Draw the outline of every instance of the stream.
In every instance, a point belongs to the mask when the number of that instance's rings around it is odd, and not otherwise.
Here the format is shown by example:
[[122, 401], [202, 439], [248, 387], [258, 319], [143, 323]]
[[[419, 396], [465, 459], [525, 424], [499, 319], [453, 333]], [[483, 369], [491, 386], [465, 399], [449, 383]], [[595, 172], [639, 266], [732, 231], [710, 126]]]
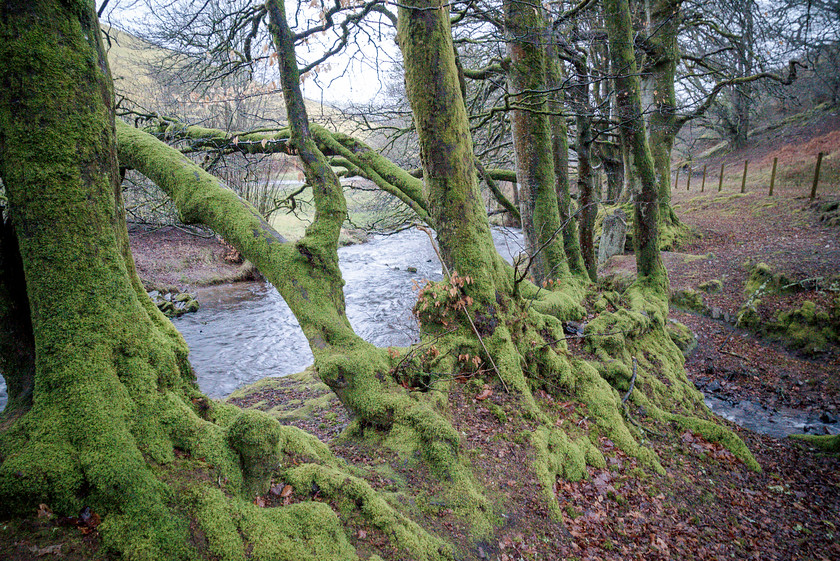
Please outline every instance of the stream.
[[[246, 282], [197, 289], [195, 293], [201, 305], [199, 311], [172, 320], [190, 347], [190, 359], [202, 391], [214, 398], [225, 397], [235, 390], [267, 376], [281, 376], [299, 372], [312, 363], [313, 358], [307, 342], [293, 314], [273, 286], [262, 282]], [[414, 284], [442, 278], [441, 266], [426, 234], [413, 229], [387, 236], [372, 236], [368, 243], [339, 248], [340, 267], [345, 281], [346, 312], [351, 325], [362, 338], [377, 346], [407, 346], [417, 340], [417, 326], [411, 311], [416, 295]], [[794, 410], [776, 411], [748, 401], [733, 403], [708, 394], [705, 402], [716, 414], [754, 431], [778, 437], [805, 432], [837, 434], [840, 430], [840, 424], [826, 424], [806, 412]], [[493, 236], [500, 254], [509, 261], [523, 250], [521, 231], [512, 229], [493, 229]], [[0, 378], [0, 411], [7, 401], [5, 384]]]

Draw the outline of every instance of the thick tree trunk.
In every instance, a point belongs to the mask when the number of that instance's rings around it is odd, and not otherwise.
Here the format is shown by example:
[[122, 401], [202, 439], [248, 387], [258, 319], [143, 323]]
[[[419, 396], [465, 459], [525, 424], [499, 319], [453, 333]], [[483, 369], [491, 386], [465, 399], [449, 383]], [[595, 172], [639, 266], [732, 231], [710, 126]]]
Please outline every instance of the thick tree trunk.
[[511, 62], [507, 77], [515, 106], [510, 116], [518, 185], [520, 192], [520, 209], [526, 241], [526, 249], [532, 260], [531, 271], [537, 284], [542, 286], [546, 281], [566, 276], [569, 270], [563, 245], [562, 229], [555, 186], [555, 174], [549, 120], [546, 114], [547, 103], [545, 46], [544, 42], [545, 23], [539, 10], [530, 4], [516, 1], [505, 1], [504, 6], [507, 49]]
[[[183, 340], [151, 303], [136, 276], [127, 243], [114, 141], [113, 98], [109, 72], [92, 3], [43, 1], [4, 2], [0, 8], [0, 52], [4, 61], [0, 78], [0, 173], [8, 194], [10, 211], [21, 256], [35, 352], [33, 407], [0, 437], [3, 451], [0, 468], [0, 503], [4, 512], [31, 508], [40, 501], [47, 501], [57, 512], [74, 513], [85, 503], [102, 513], [113, 512], [102, 534], [112, 543], [135, 538], [150, 528], [157, 529], [148, 539], [150, 549], [164, 550], [182, 522], [169, 516], [165, 493], [142, 454], [164, 463], [173, 453], [164, 419], [176, 408], [170, 401], [192, 393], [193, 379]], [[12, 400], [24, 398], [29, 385], [12, 382]], [[7, 229], [3, 249], [12, 248]], [[17, 334], [27, 337], [23, 321]]]

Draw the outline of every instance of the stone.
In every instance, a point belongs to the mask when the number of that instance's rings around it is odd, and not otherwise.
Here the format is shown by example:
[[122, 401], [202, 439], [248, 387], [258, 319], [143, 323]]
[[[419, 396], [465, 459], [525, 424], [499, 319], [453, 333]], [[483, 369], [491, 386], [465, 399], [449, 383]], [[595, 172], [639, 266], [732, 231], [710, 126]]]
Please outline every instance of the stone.
[[605, 217], [602, 228], [602, 233], [599, 245], [598, 260], [599, 265], [604, 263], [611, 257], [623, 253], [626, 241], [627, 225], [626, 215], [623, 210], [619, 208], [612, 214]]

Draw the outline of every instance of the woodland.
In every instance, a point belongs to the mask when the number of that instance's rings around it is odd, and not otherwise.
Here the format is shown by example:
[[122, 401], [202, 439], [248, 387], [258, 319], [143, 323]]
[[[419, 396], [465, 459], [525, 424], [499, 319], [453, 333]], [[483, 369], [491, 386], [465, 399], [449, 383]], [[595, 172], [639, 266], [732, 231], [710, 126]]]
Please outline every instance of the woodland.
[[[578, 551], [573, 521], [596, 510], [568, 505], [581, 481], [600, 490], [593, 503], [627, 503], [608, 474], [626, 466], [634, 485], [675, 478], [673, 465], [695, 465], [696, 457], [661, 443], [676, 442], [703, 451], [703, 470], [713, 464], [747, 479], [763, 467], [738, 431], [712, 414], [685, 370], [687, 327], [668, 319], [673, 296], [662, 252], [692, 243], [697, 234], [680, 219], [673, 203], [677, 135], [700, 119], [734, 150], [746, 146], [759, 99], [798, 85], [809, 106], [838, 107], [839, 5], [835, 2], [721, 0], [712, 3], [612, 0], [544, 3], [419, 0], [284, 4], [283, 0], [154, 4], [143, 39], [167, 55], [157, 61], [157, 79], [180, 80], [166, 95], [185, 101], [180, 112], [141, 98], [113, 80], [107, 54], [121, 34], [104, 24], [113, 5], [76, 0], [1, 0], [0, 10], [0, 168], [3, 214], [0, 248], [0, 365], [9, 400], [0, 417], [0, 519], [19, 544], [33, 516], [64, 537], [63, 545], [26, 546], [32, 558], [76, 551], [77, 558], [164, 559], [470, 559], [637, 558], [602, 539], [600, 554]], [[348, 422], [334, 443], [254, 408], [208, 398], [196, 385], [186, 342], [148, 296], [129, 246], [124, 184], [140, 180], [156, 185], [183, 224], [207, 227], [255, 267], [292, 309], [315, 359], [309, 375], [333, 394]], [[348, 220], [346, 177], [365, 178], [381, 205], [375, 229], [421, 228], [434, 240], [444, 279], [419, 287], [414, 307], [420, 342], [409, 347], [375, 347], [355, 332], [347, 316], [337, 247]], [[301, 88], [335, 65], [392, 51], [399, 61], [385, 104], [346, 108], [330, 122], [318, 122]], [[606, 203], [626, 211], [632, 274], [621, 287], [599, 280], [596, 250]], [[257, 177], [285, 162], [304, 174], [301, 190], [269, 200], [245, 196], [231, 162]], [[493, 245], [490, 220], [500, 219], [522, 227], [526, 247], [511, 265]], [[818, 316], [827, 350], [840, 343], [840, 301], [831, 287]], [[277, 232], [269, 213], [295, 211], [305, 198], [312, 220], [297, 240]], [[517, 451], [497, 465], [474, 450], [471, 431], [480, 430]], [[757, 327], [757, 298], [784, 283], [767, 271], [750, 278], [757, 287], [738, 320]], [[813, 458], [840, 450], [838, 435], [802, 438]], [[669, 559], [670, 537], [643, 537], [656, 556]], [[830, 559], [836, 528], [809, 555]], [[824, 191], [836, 194], [835, 159], [829, 154]], [[283, 106], [252, 101], [279, 90]], [[396, 41], [399, 52], [365, 46]], [[480, 405], [484, 418], [467, 413]]]

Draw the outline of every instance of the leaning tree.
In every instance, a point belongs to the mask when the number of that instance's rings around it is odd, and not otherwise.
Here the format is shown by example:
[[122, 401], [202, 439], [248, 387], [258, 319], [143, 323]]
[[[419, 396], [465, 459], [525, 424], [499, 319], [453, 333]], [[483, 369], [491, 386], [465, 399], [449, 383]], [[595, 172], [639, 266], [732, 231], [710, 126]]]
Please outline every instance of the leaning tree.
[[[279, 63], [289, 127], [252, 140], [299, 156], [314, 196], [316, 219], [299, 241], [284, 240], [251, 206], [179, 152], [143, 130], [115, 121], [111, 81], [92, 1], [8, 0], [1, 3], [0, 177], [7, 192], [0, 266], [0, 311], [2, 366], [11, 402], [0, 418], [0, 514], [25, 514], [43, 504], [64, 515], [88, 508], [101, 517], [100, 531], [107, 549], [130, 559], [191, 559], [200, 556], [229, 559], [357, 559], [344, 523], [352, 513], [383, 533], [388, 550], [419, 559], [452, 559], [453, 545], [417, 525], [409, 502], [389, 501], [315, 438], [260, 413], [209, 400], [197, 390], [183, 340], [149, 300], [135, 272], [129, 248], [119, 186], [120, 167], [134, 168], [159, 185], [173, 200], [185, 221], [210, 225], [257, 266], [294, 311], [313, 351], [316, 372], [355, 416], [344, 437], [395, 453], [402, 466], [416, 467], [438, 483], [419, 491], [442, 498], [459, 519], [471, 521], [471, 541], [491, 537], [499, 518], [463, 453], [461, 434], [454, 429], [448, 399], [454, 375], [464, 374], [463, 355], [479, 358], [471, 374], [509, 393], [518, 405], [510, 414], [527, 421], [521, 435], [535, 452], [529, 470], [540, 483], [551, 515], [561, 517], [554, 491], [557, 478], [585, 478], [587, 465], [606, 465], [597, 440], [575, 424], [561, 423], [552, 399], [581, 402], [596, 429], [653, 471], [663, 472], [654, 450], [642, 444], [638, 430], [627, 417], [619, 391], [628, 392], [629, 403], [644, 409], [651, 422], [689, 427], [728, 446], [754, 469], [757, 465], [738, 437], [710, 421], [700, 395], [685, 378], [682, 355], [666, 333], [667, 287], [656, 247], [655, 185], [642, 184], [637, 203], [638, 280], [625, 294], [594, 295], [596, 316], [586, 327], [585, 359], [567, 346], [562, 321], [584, 316], [582, 285], [571, 282], [535, 287], [496, 254], [478, 187], [468, 123], [458, 79], [447, 8], [438, 0], [411, 0], [400, 6], [398, 40], [405, 60], [407, 92], [417, 128], [423, 166], [423, 182], [390, 165], [361, 144], [309, 125], [300, 89], [294, 42], [281, 0], [261, 2]], [[322, 146], [376, 172], [380, 184], [403, 197], [436, 232], [447, 276], [421, 290], [416, 308], [425, 344], [409, 349], [378, 349], [356, 336], [346, 317], [336, 245], [346, 208], [342, 190]], [[633, 54], [626, 2], [612, 2], [614, 63], [629, 64]], [[281, 479], [306, 500], [264, 508], [253, 498], [264, 494], [273, 478]], [[624, 135], [647, 183], [652, 167], [643, 127], [634, 126]], [[638, 123], [638, 82], [625, 84], [628, 123]], [[234, 144], [248, 145], [245, 134]]]

